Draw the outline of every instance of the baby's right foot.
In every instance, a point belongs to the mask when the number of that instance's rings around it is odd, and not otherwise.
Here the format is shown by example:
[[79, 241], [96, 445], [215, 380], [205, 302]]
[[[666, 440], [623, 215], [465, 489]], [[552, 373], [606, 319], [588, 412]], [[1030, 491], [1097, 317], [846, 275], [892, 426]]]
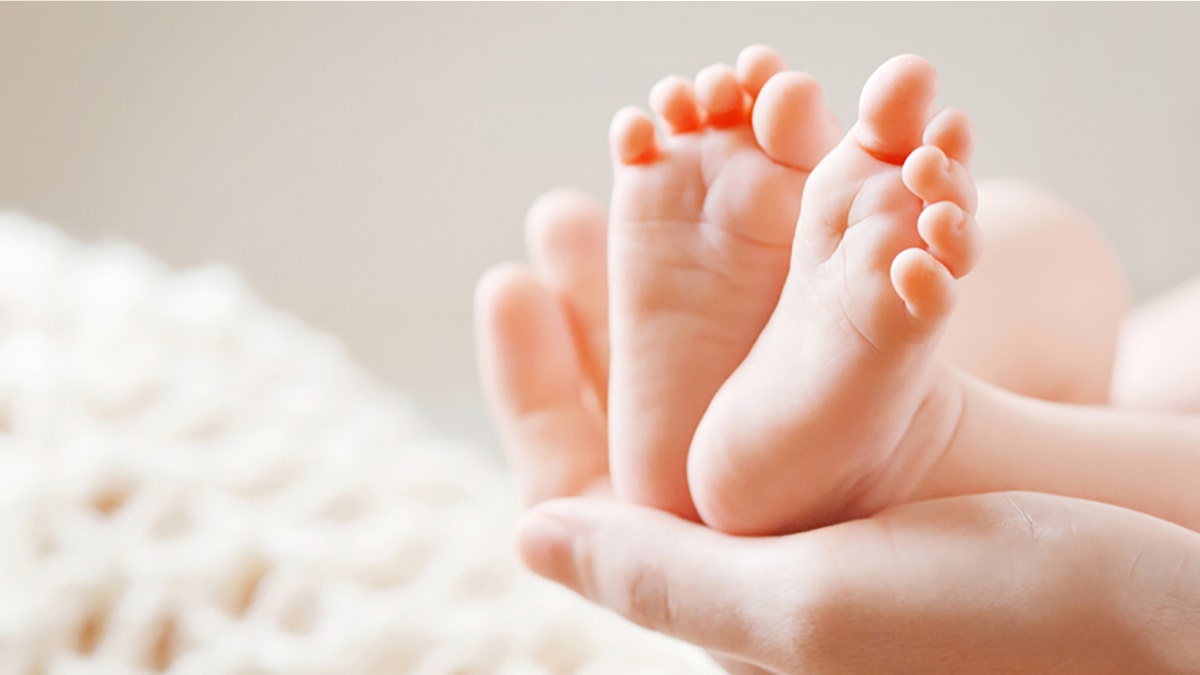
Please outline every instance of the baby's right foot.
[[961, 412], [961, 391], [954, 376], [934, 362], [933, 351], [953, 305], [955, 278], [967, 272], [976, 261], [981, 237], [974, 223], [975, 188], [965, 168], [973, 138], [965, 115], [950, 109], [929, 120], [937, 78], [931, 65], [915, 56], [896, 57], [879, 68], [862, 89], [859, 122], [813, 171], [804, 196], [789, 275], [775, 311], [750, 354], [716, 395], [697, 430], [689, 459], [689, 476], [699, 511], [713, 528], [741, 534], [768, 534], [800, 530], [866, 515], [913, 497], [951, 439]]
[[637, 109], [622, 110], [614, 120], [610, 134], [615, 170], [609, 237], [610, 312], [612, 351], [609, 407], [611, 476], [619, 497], [696, 519], [686, 480], [687, 452], [697, 425], [713, 395], [747, 354], [774, 307], [786, 275], [801, 195], [810, 170], [839, 139], [838, 129], [813, 78], [785, 70], [781, 57], [765, 47], [750, 47], [740, 55], [736, 72], [727, 66], [706, 67], [693, 82], [675, 76], [663, 80], [651, 91], [651, 101], [666, 135], [659, 142], [652, 119]]

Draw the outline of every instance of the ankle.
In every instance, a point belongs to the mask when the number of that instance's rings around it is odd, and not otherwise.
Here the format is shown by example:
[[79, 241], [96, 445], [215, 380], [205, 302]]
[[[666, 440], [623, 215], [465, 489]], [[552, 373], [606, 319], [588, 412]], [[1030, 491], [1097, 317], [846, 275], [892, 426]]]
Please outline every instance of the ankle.
[[946, 468], [954, 463], [951, 458], [962, 441], [960, 437], [970, 389], [968, 376], [952, 368], [939, 365], [931, 376], [934, 382], [913, 416], [913, 421], [888, 462], [865, 482], [869, 489], [858, 492], [865, 497], [856, 501], [855, 515], [864, 517], [889, 507], [926, 499], [948, 496], [943, 490]]

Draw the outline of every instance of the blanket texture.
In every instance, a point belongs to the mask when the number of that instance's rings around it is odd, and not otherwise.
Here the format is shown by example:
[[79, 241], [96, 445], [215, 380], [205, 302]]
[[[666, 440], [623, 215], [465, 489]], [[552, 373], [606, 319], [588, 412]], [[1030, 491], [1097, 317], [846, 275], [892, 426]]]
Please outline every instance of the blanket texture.
[[522, 570], [512, 553], [511, 526], [518, 512], [511, 485], [473, 449], [436, 436], [420, 424], [408, 402], [355, 367], [337, 342], [258, 300], [234, 272], [220, 265], [174, 272], [128, 244], [84, 245], [17, 214], [0, 214], [0, 674], [177, 673], [208, 675], [375, 673], [690, 673], [716, 670], [702, 653], [635, 627]]

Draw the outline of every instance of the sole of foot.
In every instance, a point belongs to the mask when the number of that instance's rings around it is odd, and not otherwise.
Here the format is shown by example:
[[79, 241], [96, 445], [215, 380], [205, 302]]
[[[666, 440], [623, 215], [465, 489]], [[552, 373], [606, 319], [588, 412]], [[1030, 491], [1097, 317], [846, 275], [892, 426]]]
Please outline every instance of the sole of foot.
[[888, 61], [870, 77], [861, 94], [858, 122], [812, 172], [804, 194], [789, 273], [777, 307], [749, 355], [716, 395], [696, 433], [689, 459], [689, 480], [696, 506], [704, 521], [717, 529], [738, 534], [773, 534], [797, 531], [868, 514], [906, 499], [935, 462], [951, 436], [958, 413], [957, 379], [937, 364], [932, 353], [954, 305], [955, 279], [968, 272], [978, 259], [981, 237], [974, 219], [976, 192], [967, 169], [973, 136], [967, 116], [953, 108], [931, 115], [937, 87], [936, 70], [919, 56], [901, 56]]
[[750, 47], [739, 56], [736, 68], [718, 64], [704, 69], [693, 80], [671, 76], [654, 85], [649, 100], [662, 132], [660, 136], [651, 115], [632, 107], [616, 114], [609, 133], [615, 172], [608, 245], [611, 346], [611, 371], [608, 409], [612, 481], [619, 497], [693, 519], [697, 517], [687, 486], [687, 453], [694, 432], [712, 396], [747, 354], [775, 306], [790, 263], [790, 249], [806, 181], [811, 170], [841, 136], [815, 79], [787, 69], [779, 54], [765, 47]]

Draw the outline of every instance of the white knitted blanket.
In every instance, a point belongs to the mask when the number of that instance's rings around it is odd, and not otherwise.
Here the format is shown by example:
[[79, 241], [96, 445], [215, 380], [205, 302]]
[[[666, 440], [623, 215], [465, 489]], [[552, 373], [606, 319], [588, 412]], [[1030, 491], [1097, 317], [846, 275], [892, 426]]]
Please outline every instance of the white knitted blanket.
[[523, 571], [512, 554], [511, 527], [518, 511], [508, 482], [471, 451], [423, 430], [405, 400], [355, 368], [336, 341], [261, 303], [232, 271], [219, 265], [175, 273], [129, 245], [85, 246], [16, 214], [0, 214], [0, 675], [181, 673], [208, 675], [371, 673], [689, 673], [715, 670], [702, 653], [632, 626]]

